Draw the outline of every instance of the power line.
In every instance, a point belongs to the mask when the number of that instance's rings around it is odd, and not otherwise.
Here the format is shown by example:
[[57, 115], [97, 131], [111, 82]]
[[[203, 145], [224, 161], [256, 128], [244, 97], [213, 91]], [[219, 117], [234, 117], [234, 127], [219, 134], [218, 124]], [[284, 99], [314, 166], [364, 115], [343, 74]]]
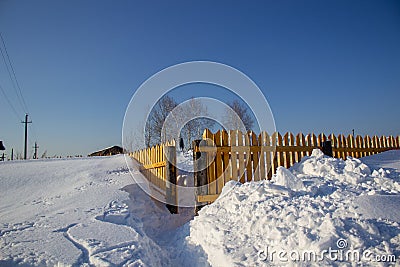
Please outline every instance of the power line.
[[[23, 96], [21, 88], [18, 81], [17, 77], [7, 50], [7, 48], [3, 37], [0, 31], [0, 38], [1, 38], [5, 53], [8, 60], [9, 66], [10, 64], [11, 69], [14, 79], [12, 79], [10, 70], [9, 68], [2, 50], [0, 45], [0, 47], [1, 53], [4, 61], [7, 67], [7, 70], [9, 74], [10, 78], [13, 82], [13, 86], [15, 90], [18, 97], [18, 99], [21, 105], [25, 112], [25, 113], [29, 113], [26, 103]], [[15, 83], [14, 85], [14, 81], [15, 79]], [[16, 83], [16, 88], [15, 86]], [[22, 104], [21, 102], [22, 99]], [[17, 89], [18, 87], [18, 91]], [[18, 93], [19, 91], [19, 95]]]
[[14, 113], [18, 119], [19, 120], [21, 120], [21, 117], [19, 116], [17, 111], [16, 110], [14, 106], [8, 97], [4, 90], [2, 86], [0, 84], [0, 89], [2, 92], [4, 97]]

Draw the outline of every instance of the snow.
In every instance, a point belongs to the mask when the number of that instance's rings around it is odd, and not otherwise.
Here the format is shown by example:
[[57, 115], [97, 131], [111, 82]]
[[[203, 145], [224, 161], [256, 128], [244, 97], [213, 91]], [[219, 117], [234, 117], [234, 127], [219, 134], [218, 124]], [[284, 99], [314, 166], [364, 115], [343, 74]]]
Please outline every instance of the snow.
[[[133, 161], [126, 165], [124, 156], [47, 160], [0, 162], [0, 266], [220, 266], [341, 265], [352, 260], [332, 259], [326, 253], [321, 260], [295, 261], [296, 255], [312, 250], [317, 256], [328, 250], [369, 252], [374, 256], [396, 256], [398, 266], [400, 253], [400, 216], [398, 210], [400, 202], [400, 151], [391, 151], [360, 159], [349, 158], [345, 161], [324, 156], [319, 150], [314, 150], [312, 156], [306, 157], [289, 169], [280, 167], [271, 181], [250, 182], [242, 184], [232, 180], [225, 185], [222, 196], [213, 203], [200, 210], [199, 215], [193, 218], [193, 208], [181, 208], [179, 215], [171, 215], [163, 204], [152, 200], [142, 189], [147, 185], [134, 182], [144, 180]], [[177, 191], [181, 202], [189, 204], [194, 198], [189, 188], [193, 183], [191, 160], [193, 154], [178, 152], [179, 183], [182, 187]], [[375, 258], [363, 259], [362, 264], [386, 266], [384, 262], [374, 262]], [[277, 252], [287, 252], [284, 257]]]
[[[74, 266], [82, 264], [90, 264], [94, 266], [133, 265], [134, 266], [158, 266], [171, 264], [169, 259], [158, 245], [146, 235], [144, 221], [139, 217], [144, 215], [133, 211], [137, 208], [130, 197], [135, 194], [144, 198], [140, 203], [140, 210], [147, 213], [147, 221], [156, 213], [158, 220], [153, 220], [155, 224], [165, 216], [169, 216], [168, 211], [158, 207], [144, 194], [138, 186], [132, 187], [133, 180], [130, 175], [123, 156], [99, 157], [85, 159], [19, 161], [5, 162], [0, 165], [0, 186], [1, 190], [0, 201], [0, 266], [24, 265], [35, 266], [48, 266], [61, 265]], [[132, 165], [134, 174], [140, 175]]]
[[[339, 265], [352, 260], [357, 262], [357, 258], [343, 259], [321, 256], [323, 251], [336, 250], [340, 249], [344, 253], [350, 250], [362, 253], [366, 251], [372, 255], [368, 260], [376, 260], [375, 256], [387, 256], [394, 255], [398, 261], [400, 253], [400, 232], [398, 208], [400, 204], [399, 186], [400, 182], [400, 151], [392, 151], [361, 160], [350, 158], [345, 161], [324, 156], [319, 150], [314, 150], [311, 157], [306, 157], [288, 170], [282, 167], [278, 168], [277, 174], [269, 181], [253, 182], [242, 184], [232, 181], [227, 184], [221, 197], [211, 205], [203, 208], [190, 224], [190, 232], [189, 241], [203, 248], [212, 266], [253, 266], [298, 264], [304, 254], [311, 251], [317, 255], [316, 259], [306, 262], [306, 265]], [[379, 171], [381, 159], [385, 167], [391, 167], [390, 177], [383, 177], [378, 173], [389, 174], [385, 171]], [[343, 243], [348, 245], [344, 248], [337, 246]], [[373, 171], [364, 163], [371, 164]]]

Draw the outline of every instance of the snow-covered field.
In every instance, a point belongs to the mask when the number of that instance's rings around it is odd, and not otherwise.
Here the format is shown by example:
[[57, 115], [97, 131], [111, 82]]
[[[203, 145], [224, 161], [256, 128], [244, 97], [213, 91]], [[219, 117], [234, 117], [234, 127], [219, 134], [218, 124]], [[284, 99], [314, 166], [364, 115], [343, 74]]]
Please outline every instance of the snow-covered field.
[[[342, 160], [325, 157], [315, 149], [313, 156], [305, 158], [289, 170], [280, 167], [274, 180], [242, 184], [229, 182], [224, 189], [224, 194], [214, 204], [204, 207], [194, 219], [190, 209], [181, 210], [180, 215], [171, 215], [164, 206], [151, 200], [133, 180], [122, 156], [77, 159], [0, 162], [0, 266], [227, 266], [260, 266], [297, 264], [304, 265], [344, 265], [342, 263], [387, 266], [388, 262], [376, 262], [380, 260], [391, 261], [390, 265], [399, 265], [400, 247], [400, 151], [391, 151], [358, 160], [354, 159]], [[182, 166], [190, 169], [190, 155], [178, 155]], [[141, 176], [133, 162], [129, 166], [134, 176]], [[181, 184], [191, 183], [187, 176], [182, 176]]]

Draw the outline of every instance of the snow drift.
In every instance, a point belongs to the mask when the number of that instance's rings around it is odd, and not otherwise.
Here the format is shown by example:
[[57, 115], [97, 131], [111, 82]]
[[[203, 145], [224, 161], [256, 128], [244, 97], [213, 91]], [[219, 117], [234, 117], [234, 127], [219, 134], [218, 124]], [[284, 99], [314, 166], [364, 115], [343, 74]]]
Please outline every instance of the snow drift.
[[[375, 264], [378, 259], [387, 259], [393, 255], [398, 259], [400, 252], [400, 233], [398, 208], [400, 203], [400, 173], [380, 170], [371, 172], [370, 168], [359, 159], [349, 158], [345, 161], [324, 156], [320, 150], [314, 150], [311, 157], [306, 157], [289, 170], [280, 167], [272, 180], [242, 184], [232, 181], [227, 184], [223, 195], [214, 203], [202, 209], [190, 224], [190, 242], [202, 247], [208, 255], [208, 259], [212, 266], [239, 266], [284, 265], [297, 263], [321, 265], [338, 265], [349, 262], [370, 261]], [[339, 250], [345, 255], [338, 259], [322, 252], [330, 250]], [[345, 258], [347, 250], [362, 253], [359, 259], [355, 253], [352, 257]], [[364, 251], [368, 252], [368, 258], [361, 258]], [[382, 177], [381, 173], [390, 177]], [[397, 160], [400, 155], [397, 150]]]

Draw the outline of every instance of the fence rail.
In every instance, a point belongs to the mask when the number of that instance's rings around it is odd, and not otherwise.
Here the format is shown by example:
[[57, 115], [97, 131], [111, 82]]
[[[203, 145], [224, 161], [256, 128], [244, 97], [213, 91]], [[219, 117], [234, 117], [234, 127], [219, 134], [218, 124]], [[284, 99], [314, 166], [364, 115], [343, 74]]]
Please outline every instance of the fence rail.
[[[231, 180], [243, 182], [258, 181], [264, 179], [270, 179], [275, 172], [278, 166], [291, 167], [305, 156], [310, 156], [314, 148], [325, 149], [324, 145], [328, 144], [333, 157], [345, 159], [349, 156], [358, 158], [394, 149], [400, 149], [400, 136], [395, 137], [391, 136], [356, 137], [332, 134], [328, 136], [321, 134], [317, 136], [313, 134], [304, 135], [300, 133], [295, 136], [291, 133], [281, 134], [277, 132], [270, 135], [264, 131], [258, 135], [250, 131], [246, 133], [239, 131], [220, 131], [213, 133], [207, 128], [204, 132], [202, 142], [194, 142], [194, 160], [204, 157], [206, 169], [201, 175], [197, 174], [201, 171], [195, 163], [195, 179], [200, 179], [207, 184], [206, 190], [203, 189], [197, 193], [197, 201], [201, 203], [214, 201], [220, 194], [224, 185]], [[196, 186], [206, 185], [195, 181]]]
[[168, 174], [169, 169], [168, 168], [169, 162], [166, 155], [169, 148], [175, 148], [175, 141], [172, 140], [163, 144], [158, 145], [133, 152], [128, 155], [141, 164], [140, 169], [142, 173], [153, 186], [155, 186], [158, 192], [164, 195], [166, 195], [167, 188]]

